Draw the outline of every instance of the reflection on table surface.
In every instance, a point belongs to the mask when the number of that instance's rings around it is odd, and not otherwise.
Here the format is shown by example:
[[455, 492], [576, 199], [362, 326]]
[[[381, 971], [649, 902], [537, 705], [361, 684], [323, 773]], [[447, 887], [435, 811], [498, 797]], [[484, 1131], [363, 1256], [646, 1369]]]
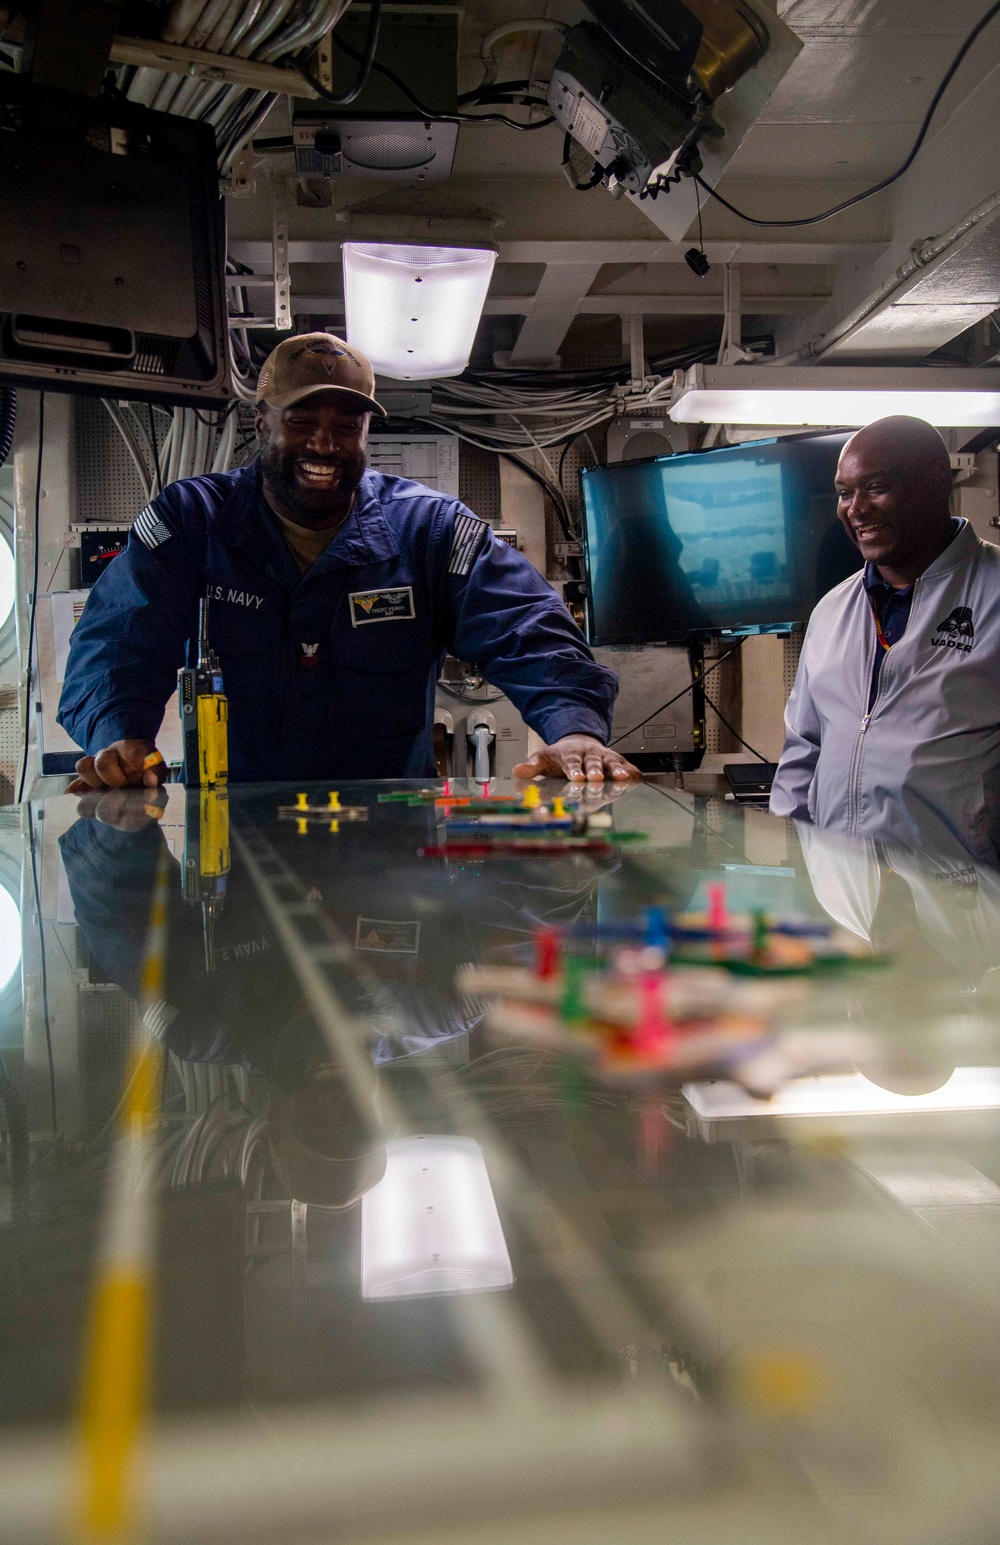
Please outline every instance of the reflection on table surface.
[[[585, 795], [647, 840], [602, 853], [440, 858], [441, 810], [377, 797], [406, 785], [340, 784], [340, 805], [365, 816], [297, 817], [297, 789], [240, 787], [209, 800], [178, 787], [80, 800], [59, 796], [0, 813], [0, 1093], [5, 1131], [0, 1190], [0, 1540], [62, 1540], [69, 1518], [83, 1538], [237, 1541], [535, 1539], [557, 1527], [570, 1537], [701, 1540], [971, 1540], [995, 1508], [1000, 1288], [1000, 874], [973, 867], [964, 854], [912, 854], [848, 841], [657, 783]], [[696, 912], [721, 880], [733, 910], [831, 920], [889, 961], [882, 969], [810, 978], [795, 1023], [844, 1033], [845, 1060], [758, 1099], [727, 1079], [616, 1085], [548, 1051], [488, 1034], [485, 1003], [456, 989], [456, 971], [470, 964], [531, 965], [539, 927], [586, 929], [641, 917], [648, 906]], [[326, 785], [305, 790], [310, 811], [329, 804]]]

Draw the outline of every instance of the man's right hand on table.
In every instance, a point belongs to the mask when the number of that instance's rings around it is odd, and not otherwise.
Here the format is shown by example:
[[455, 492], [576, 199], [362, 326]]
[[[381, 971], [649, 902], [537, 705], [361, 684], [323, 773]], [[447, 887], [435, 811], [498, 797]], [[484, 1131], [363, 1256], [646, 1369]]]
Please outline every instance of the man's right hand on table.
[[123, 739], [105, 747], [94, 756], [84, 756], [76, 764], [77, 777], [66, 791], [72, 794], [84, 794], [91, 790], [132, 787], [157, 787], [165, 781], [168, 769], [166, 763], [162, 758], [153, 766], [146, 765], [147, 759], [159, 754], [153, 742], [137, 739]]

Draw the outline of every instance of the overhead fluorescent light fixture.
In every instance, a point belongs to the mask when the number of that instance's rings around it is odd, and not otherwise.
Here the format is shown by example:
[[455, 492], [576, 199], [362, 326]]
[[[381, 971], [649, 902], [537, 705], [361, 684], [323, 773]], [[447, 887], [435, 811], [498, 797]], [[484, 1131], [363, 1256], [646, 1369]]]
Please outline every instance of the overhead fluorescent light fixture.
[[366, 355], [377, 373], [401, 380], [417, 380], [459, 375], [467, 366], [496, 259], [496, 251], [486, 248], [442, 247], [345, 242], [342, 249], [348, 341]]
[[909, 1096], [884, 1089], [860, 1073], [816, 1076], [791, 1080], [768, 1100], [756, 1099], [736, 1084], [725, 1080], [684, 1084], [681, 1092], [689, 1105], [702, 1120], [728, 1120], [747, 1117], [798, 1118], [885, 1115], [909, 1113], [994, 1111], [1000, 1108], [1000, 1067], [986, 1066], [957, 1067], [938, 1090]]
[[362, 1200], [362, 1295], [365, 1300], [387, 1300], [432, 1295], [505, 1289], [513, 1286], [513, 1272], [482, 1150], [474, 1140], [457, 1137], [425, 1135], [397, 1139], [387, 1143], [385, 1176]]
[[1000, 370], [863, 367], [697, 366], [685, 371], [682, 382], [675, 385], [668, 415], [676, 422], [771, 426], [860, 427], [882, 417], [906, 413], [937, 426], [990, 427], [1000, 425]]

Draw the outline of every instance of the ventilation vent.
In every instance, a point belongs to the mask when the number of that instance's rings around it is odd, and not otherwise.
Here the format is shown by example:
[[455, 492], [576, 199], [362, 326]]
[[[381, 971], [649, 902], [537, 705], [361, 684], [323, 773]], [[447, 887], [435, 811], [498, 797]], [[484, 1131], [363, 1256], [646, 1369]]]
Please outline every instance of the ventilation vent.
[[171, 375], [175, 369], [178, 353], [178, 343], [174, 340], [160, 338], [149, 335], [137, 334], [136, 339], [136, 349], [133, 368], [138, 373], [153, 375]]

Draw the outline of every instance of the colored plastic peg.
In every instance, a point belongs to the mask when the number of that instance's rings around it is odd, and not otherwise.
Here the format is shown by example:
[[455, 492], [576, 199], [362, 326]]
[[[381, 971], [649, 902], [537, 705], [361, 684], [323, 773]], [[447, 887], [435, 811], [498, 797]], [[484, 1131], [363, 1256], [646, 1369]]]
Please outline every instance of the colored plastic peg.
[[754, 957], [762, 956], [767, 953], [769, 928], [767, 913], [761, 909], [752, 913], [752, 931], [751, 950]]
[[330, 791], [329, 796], [329, 809], [332, 811], [339, 811], [341, 808], [340, 794], [336, 791]]
[[444, 796], [448, 796], [452, 794], [451, 782], [451, 778], [446, 778], [443, 782], [443, 787], [442, 792]]
[[340, 828], [339, 821], [334, 819], [329, 822], [329, 831], [332, 833], [338, 833]]
[[552, 805], [552, 814], [555, 819], [565, 819], [567, 814], [563, 798], [557, 796], [553, 798]]
[[585, 1020], [588, 1016], [583, 994], [583, 982], [585, 963], [580, 957], [570, 956], [564, 962], [564, 990], [560, 1010], [563, 1019], [570, 1022]]
[[665, 1038], [673, 1034], [674, 1028], [665, 1011], [663, 1001], [664, 975], [656, 971], [644, 972], [640, 982], [640, 1011], [634, 1040], [640, 1045], [650, 1049], [658, 1047]]
[[727, 902], [727, 889], [724, 882], [715, 882], [707, 886], [708, 910], [708, 927], [714, 932], [725, 932], [729, 926], [729, 916]]
[[669, 929], [665, 912], [662, 907], [654, 906], [646, 909], [646, 946], [666, 952], [669, 942]]
[[555, 928], [538, 928], [535, 936], [536, 954], [536, 976], [542, 979], [553, 977], [557, 972], [559, 960], [559, 936]]
[[296, 809], [302, 811], [308, 811], [308, 795], [304, 792], [299, 792], [296, 797]]
[[297, 829], [299, 835], [306, 835], [308, 830], [308, 820], [305, 816], [297, 818]]
[[541, 804], [541, 795], [539, 790], [536, 785], [530, 784], [525, 790], [523, 798], [523, 807], [528, 810], [537, 809]]

